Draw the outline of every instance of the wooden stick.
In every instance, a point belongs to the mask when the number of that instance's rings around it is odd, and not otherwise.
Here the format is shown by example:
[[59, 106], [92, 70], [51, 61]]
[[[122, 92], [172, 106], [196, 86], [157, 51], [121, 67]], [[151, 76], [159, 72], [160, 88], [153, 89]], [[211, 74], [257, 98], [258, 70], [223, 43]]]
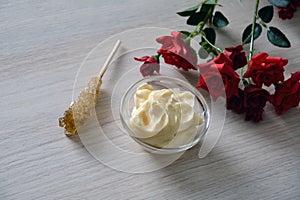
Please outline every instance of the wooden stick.
[[115, 45], [113, 49], [105, 62], [101, 70], [98, 75], [99, 80], [101, 80], [103, 76], [111, 62], [113, 57], [115, 54], [121, 43], [121, 42], [122, 41], [118, 40]]

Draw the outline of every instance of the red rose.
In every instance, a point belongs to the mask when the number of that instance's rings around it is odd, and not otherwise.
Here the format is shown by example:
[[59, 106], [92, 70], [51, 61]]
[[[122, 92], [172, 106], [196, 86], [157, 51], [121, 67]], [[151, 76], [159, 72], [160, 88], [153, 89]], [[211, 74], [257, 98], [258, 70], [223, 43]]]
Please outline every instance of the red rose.
[[226, 106], [228, 110], [232, 110], [237, 113], [240, 114], [244, 112], [244, 97], [243, 90], [239, 89], [238, 90], [238, 95], [234, 95], [226, 100]]
[[209, 92], [215, 102], [217, 98], [221, 96], [225, 97], [225, 87], [221, 76], [218, 70], [212, 70], [205, 73], [205, 76], [201, 75], [200, 76], [196, 87], [201, 88]]
[[252, 81], [260, 87], [261, 87], [263, 83], [264, 85], [269, 86], [273, 83], [274, 84], [284, 80], [284, 74], [283, 76], [284, 68], [284, 67], [288, 62], [289, 61], [280, 57], [267, 57], [269, 56], [267, 53], [263, 52], [252, 57], [251, 61], [250, 62], [249, 67], [244, 75], [245, 79], [251, 77]]
[[271, 94], [270, 102], [274, 105], [276, 113], [279, 114], [279, 115], [288, 110], [292, 107], [296, 107], [299, 105], [300, 99], [300, 71], [297, 72], [292, 74], [290, 79], [289, 79], [285, 81], [281, 84], [277, 86], [275, 92], [272, 96]]
[[160, 67], [160, 66], [156, 59], [152, 57], [146, 56], [144, 56], [140, 58], [135, 58], [137, 57], [133, 58], [138, 61], [144, 62], [140, 68], [141, 75], [142, 74], [145, 78], [145, 76], [149, 76], [153, 75], [153, 74], [155, 70], [158, 74], [159, 73]]
[[226, 64], [231, 66], [233, 69], [233, 63], [231, 59], [224, 53], [220, 53], [212, 62], [217, 64], [221, 64], [226, 63]]
[[240, 44], [239, 46], [233, 47], [231, 47], [225, 48], [224, 54], [228, 56], [231, 60], [233, 64], [233, 69], [235, 70], [244, 66], [247, 64], [247, 59], [245, 53], [246, 52], [242, 52], [243, 48]]
[[184, 41], [181, 37], [181, 33], [173, 31], [170, 36], [163, 36], [156, 39], [158, 43], [162, 44], [162, 47], [159, 49], [157, 53], [162, 55], [165, 61], [165, 63], [176, 66], [177, 67], [187, 71], [190, 69], [196, 70], [197, 58], [195, 51], [186, 43]]
[[[278, 12], [279, 18], [284, 19], [282, 20], [289, 19], [293, 18], [294, 14], [296, 11], [297, 10], [295, 4], [292, 2], [290, 2], [288, 6], [286, 8], [278, 7]], [[299, 5], [298, 1], [296, 4], [298, 3]]]
[[263, 108], [265, 107], [266, 103], [269, 98], [269, 93], [265, 90], [255, 85], [248, 85], [244, 90], [244, 106], [246, 114], [245, 120], [247, 121], [252, 120], [256, 122], [261, 121], [262, 119], [262, 114], [264, 110]]
[[227, 98], [229, 98], [234, 95], [238, 95], [238, 86], [240, 79], [238, 75], [233, 69], [231, 65], [225, 62], [221, 64], [217, 64], [212, 61], [212, 62], [201, 64], [198, 65], [200, 69], [200, 76], [197, 85], [198, 88], [202, 88], [209, 92], [213, 99], [214, 100], [226, 93]]
[[262, 109], [258, 110], [250, 110], [246, 111], [246, 113], [245, 120], [248, 121], [253, 120], [251, 121], [258, 122], [263, 120], [262, 115], [264, 110]]

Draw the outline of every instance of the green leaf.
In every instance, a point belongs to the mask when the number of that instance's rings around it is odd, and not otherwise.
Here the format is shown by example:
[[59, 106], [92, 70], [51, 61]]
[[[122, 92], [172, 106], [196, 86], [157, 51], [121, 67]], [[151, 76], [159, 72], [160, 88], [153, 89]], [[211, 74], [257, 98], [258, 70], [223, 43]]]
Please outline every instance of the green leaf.
[[207, 50], [209, 50], [210, 46], [207, 42], [208, 41], [202, 41], [198, 44], [200, 44], [200, 46]]
[[218, 54], [219, 56], [219, 52], [215, 49], [206, 41], [203, 41], [199, 43], [201, 47], [200, 48], [198, 52], [198, 54], [200, 57], [201, 58], [207, 58], [210, 53], [212, 53], [217, 56]]
[[213, 8], [214, 8], [214, 4], [203, 4], [201, 7], [200, 12], [202, 12], [206, 14], [208, 14], [209, 10]]
[[269, 30], [267, 32], [267, 37], [270, 42], [274, 45], [280, 47], [282, 47], [287, 48], [291, 46], [290, 42], [287, 37], [286, 37], [284, 33], [281, 32], [278, 28], [274, 27], [269, 27]]
[[183, 11], [179, 12], [176, 13], [179, 15], [185, 17], [186, 16], [190, 16], [195, 13], [198, 9], [200, 5], [199, 3], [198, 5], [191, 7]]
[[182, 39], [185, 39], [190, 36], [191, 33], [187, 31], [179, 31], [182, 33], [181, 36]]
[[281, 7], [286, 8], [289, 4], [291, 1], [292, 0], [268, 0], [269, 2], [277, 7]]
[[179, 31], [181, 34], [181, 38], [184, 40], [188, 38], [189, 37], [191, 33], [187, 31]]
[[198, 12], [194, 14], [193, 14], [188, 18], [187, 23], [189, 25], [195, 25], [193, 26], [199, 25], [197, 24], [204, 20], [206, 15], [205, 13]]
[[270, 6], [266, 6], [260, 9], [258, 12], [259, 17], [266, 23], [268, 23], [272, 20], [274, 11], [274, 9], [272, 5], [268, 5]]
[[199, 25], [197, 24], [204, 20], [206, 16], [207, 16], [210, 9], [213, 8], [214, 5], [211, 5], [203, 4], [201, 7], [200, 11], [193, 14], [188, 18], [187, 23], [189, 25]]
[[[216, 33], [214, 29], [210, 28], [206, 28], [202, 31], [205, 33], [205, 37], [206, 37], [208, 41], [214, 45], [216, 40]], [[203, 39], [202, 40], [203, 42]]]
[[215, 27], [221, 28], [226, 26], [230, 23], [229, 22], [225, 16], [219, 11], [216, 11], [214, 16], [213, 21], [214, 26], [217, 26]]
[[[247, 44], [248, 43], [250, 42], [251, 34], [252, 24], [249, 24], [245, 29], [242, 35], [242, 39], [243, 43]], [[255, 25], [254, 34], [254, 40], [258, 38], [260, 35], [262, 31], [262, 29], [261, 25], [260, 25], [256, 23]]]

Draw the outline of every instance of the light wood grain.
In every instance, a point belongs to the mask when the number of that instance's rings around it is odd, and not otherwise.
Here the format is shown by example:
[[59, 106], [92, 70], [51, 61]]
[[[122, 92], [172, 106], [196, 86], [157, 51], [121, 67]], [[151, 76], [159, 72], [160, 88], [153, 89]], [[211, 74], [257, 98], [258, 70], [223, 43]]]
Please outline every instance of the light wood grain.
[[[146, 0], [134, 1], [60, 0], [47, 1], [29, 0], [18, 0], [14, 1], [2, 0], [0, 4], [0, 61], [1, 65], [0, 70], [0, 110], [0, 199], [211, 199], [300, 199], [300, 165], [299, 161], [300, 117], [299, 107], [288, 112], [281, 116], [276, 116], [270, 106], [266, 108], [263, 122], [258, 124], [243, 121], [241, 116], [228, 112], [221, 139], [211, 153], [205, 159], [198, 159], [198, 147], [189, 150], [179, 159], [169, 166], [154, 172], [142, 174], [128, 174], [111, 169], [94, 159], [85, 149], [78, 138], [71, 139], [64, 136], [62, 129], [58, 127], [57, 119], [69, 105], [76, 73], [82, 61], [90, 50], [99, 42], [116, 33], [133, 28], [144, 26], [154, 26], [172, 28], [176, 30], [193, 28], [184, 24], [186, 20], [175, 15], [176, 12], [195, 4], [195, 2], [188, 1]], [[253, 1], [225, 0], [220, 2], [224, 5], [221, 9], [231, 22], [230, 26], [218, 32], [218, 42], [222, 47], [238, 44], [243, 27], [251, 21]], [[300, 49], [299, 30], [300, 10], [293, 20], [279, 21], [276, 13], [273, 24], [282, 28], [292, 42], [293, 48], [282, 50], [269, 45], [264, 37], [258, 40], [256, 48], [286, 57], [290, 62], [286, 72], [300, 70], [299, 53]], [[267, 4], [266, 0], [261, 4]]]

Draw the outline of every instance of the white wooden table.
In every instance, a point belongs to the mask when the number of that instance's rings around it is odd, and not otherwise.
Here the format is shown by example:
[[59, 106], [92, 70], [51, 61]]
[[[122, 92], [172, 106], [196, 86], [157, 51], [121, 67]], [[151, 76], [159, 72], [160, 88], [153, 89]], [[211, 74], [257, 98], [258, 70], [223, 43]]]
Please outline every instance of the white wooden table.
[[[228, 111], [221, 138], [211, 153], [201, 160], [197, 156], [199, 148], [191, 149], [169, 166], [150, 173], [134, 174], [121, 172], [107, 167], [90, 155], [78, 138], [69, 139], [63, 134], [63, 130], [58, 125], [57, 119], [69, 105], [72, 95], [74, 81], [81, 62], [94, 46], [113, 34], [126, 30], [143, 26], [154, 26], [170, 28], [177, 30], [193, 28], [185, 24], [185, 19], [177, 16], [176, 12], [195, 4], [191, 1], [143, 0], [138, 1], [56, 0], [51, 1], [23, 0], [10, 1], [2, 0], [0, 4], [0, 75], [0, 100], [0, 199], [212, 199], [300, 199], [300, 165], [299, 132], [300, 108], [293, 109], [281, 116], [276, 116], [271, 107], [267, 107], [264, 116], [264, 121], [258, 124], [244, 121], [242, 117]], [[253, 2], [222, 0], [222, 11], [230, 21], [230, 25], [218, 33], [218, 43], [222, 47], [239, 44], [242, 29], [251, 21]], [[300, 70], [299, 54], [300, 50], [299, 30], [300, 10], [293, 20], [279, 21], [276, 13], [272, 23], [281, 27], [292, 42], [293, 47], [289, 49], [278, 49], [267, 43], [265, 37], [258, 40], [256, 48], [288, 58], [289, 62], [287, 73]]]

